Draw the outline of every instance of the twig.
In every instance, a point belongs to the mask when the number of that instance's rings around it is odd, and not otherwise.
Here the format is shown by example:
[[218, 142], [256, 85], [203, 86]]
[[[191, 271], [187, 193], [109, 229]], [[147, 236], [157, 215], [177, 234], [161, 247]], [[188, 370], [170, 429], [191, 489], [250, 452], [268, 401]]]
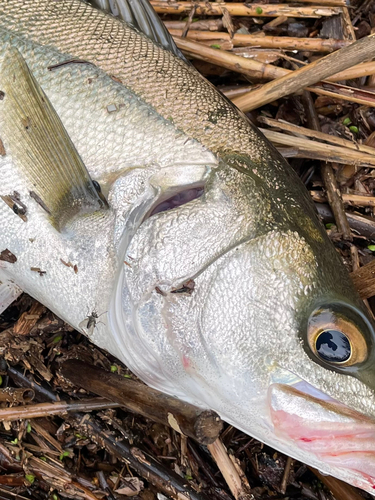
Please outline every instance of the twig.
[[150, 455], [138, 448], [130, 446], [125, 440], [120, 440], [111, 433], [105, 431], [96, 419], [77, 414], [70, 421], [73, 426], [81, 433], [87, 436], [101, 447], [104, 448], [122, 461], [129, 464], [135, 472], [155, 486], [163, 493], [177, 500], [208, 500], [207, 496], [199, 492], [199, 494], [187, 485], [185, 480], [159, 463]]
[[262, 116], [258, 116], [258, 122], [269, 126], [275, 128], [290, 132], [297, 136], [304, 136], [316, 139], [331, 144], [344, 147], [372, 155], [375, 155], [375, 148], [368, 146], [356, 143], [352, 141], [318, 131], [313, 130], [287, 122], [283, 120], [277, 120]]
[[[0, 421], [12, 421], [26, 419], [31, 419], [55, 415], [67, 414], [67, 412], [82, 411], [89, 412], [95, 410], [102, 410], [110, 408], [118, 408], [120, 405], [104, 398], [93, 398], [85, 400], [77, 401], [73, 400], [69, 401], [62, 401], [51, 403], [43, 403], [18, 407], [0, 408]], [[31, 389], [19, 389], [23, 391]]]
[[[224, 50], [214, 49], [203, 44], [192, 40], [188, 40], [183, 38], [175, 37], [175, 41], [178, 48], [182, 50], [187, 56], [214, 64], [222, 67], [248, 76], [252, 78], [267, 80], [272, 80], [294, 74], [295, 73], [291, 70], [245, 58]], [[327, 83], [324, 83], [308, 87], [308, 90], [320, 95], [328, 95], [335, 98], [374, 106], [374, 95], [373, 93], [340, 85], [335, 87], [342, 95], [335, 93], [324, 87], [330, 85], [332, 89], [335, 85], [334, 82], [338, 80], [344, 80], [348, 78], [356, 78], [355, 72], [358, 70], [358, 77], [375, 73], [375, 63], [370, 62], [356, 65], [346, 70], [327, 78]], [[241, 109], [242, 103], [237, 98], [234, 103]], [[248, 98], [256, 90], [251, 90], [248, 95], [244, 94], [244, 97]]]
[[[344, 205], [335, 175], [332, 164], [328, 162], [321, 162], [321, 174], [327, 194], [328, 202], [331, 207], [339, 233], [341, 233], [343, 239], [351, 241], [352, 237], [350, 228], [344, 209]], [[310, 93], [306, 91], [303, 94], [303, 103], [304, 103], [307, 116], [308, 124], [312, 129], [318, 132], [321, 131], [319, 119]]]
[[225, 448], [221, 440], [217, 439], [215, 442], [207, 446], [216, 463], [229, 487], [230, 490], [236, 500], [249, 499], [253, 498], [246, 486], [242, 482], [237, 470], [232, 461], [229, 457]]
[[238, 107], [245, 111], [249, 111], [263, 105], [285, 96], [301, 90], [329, 77], [354, 65], [365, 61], [372, 58], [375, 50], [375, 35], [370, 35], [359, 40], [302, 68], [295, 71], [290, 75], [287, 75], [274, 82], [269, 82], [259, 89], [252, 92], [248, 95], [241, 96], [233, 101]]
[[[339, 7], [332, 7], [315, 5], [306, 7], [294, 6], [293, 7], [287, 4], [256, 4], [234, 3], [227, 3], [221, 2], [216, 4], [207, 2], [198, 2], [196, 12], [199, 15], [222, 15], [221, 7], [225, 7], [231, 16], [271, 17], [285, 16], [290, 17], [317, 18], [331, 16], [340, 14], [343, 10]], [[193, 3], [188, 1], [172, 2], [151, 0], [151, 4], [157, 13], [162, 14], [182, 14], [191, 10]]]
[[269, 79], [280, 78], [289, 73], [290, 70], [252, 60], [221, 50], [208, 47], [200, 43], [192, 41], [192, 40], [175, 37], [176, 44], [186, 55], [224, 67], [230, 70], [250, 76], [254, 78], [265, 79]]
[[[365, 207], [375, 207], [375, 197], [371, 196], [358, 195], [349, 193], [343, 193], [342, 196], [344, 203], [348, 203], [348, 204], [352, 203], [355, 205]], [[310, 193], [314, 201], [321, 203], [325, 203], [327, 200], [321, 191], [316, 191], [312, 190]]]
[[183, 38], [185, 38], [189, 30], [195, 14], [196, 10], [196, 4], [194, 3], [192, 7], [185, 25], [182, 31], [180, 36]]
[[[223, 28], [223, 21], [220, 19], [205, 19], [201, 20], [193, 22], [194, 30], [210, 31], [215, 32]], [[172, 29], [179, 30], [183, 30], [186, 23], [183, 21], [178, 21], [164, 20], [164, 24], [168, 30]]]
[[299, 137], [291, 137], [289, 135], [267, 129], [259, 128], [268, 139], [277, 145], [291, 146], [293, 154], [285, 156], [319, 159], [325, 161], [333, 161], [345, 164], [354, 164], [358, 166], [369, 167], [375, 168], [375, 157], [363, 152], [344, 147], [327, 144]]
[[330, 163], [322, 162], [321, 167], [321, 174], [327, 193], [328, 201], [333, 211], [338, 230], [342, 235], [343, 238], [347, 240], [352, 240], [351, 230], [345, 214], [343, 201], [336, 179], [333, 169]]
[[345, 0], [298, 0], [298, 3], [317, 3], [321, 6], [340, 6], [345, 7], [347, 4]]
[[[205, 41], [222, 40], [231, 41], [235, 47], [242, 47], [255, 46], [265, 48], [274, 48], [288, 50], [298, 50], [318, 52], [332, 52], [350, 44], [343, 40], [311, 38], [305, 38], [270, 36], [239, 34], [234, 34], [233, 39], [228, 32], [222, 32], [194, 30], [190, 30], [186, 38], [200, 42]], [[182, 30], [169, 28], [170, 35], [184, 38]]]
[[68, 378], [75, 384], [99, 395], [104, 396], [134, 412], [171, 427], [175, 430], [204, 444], [209, 444], [215, 441], [222, 429], [222, 422], [220, 418], [214, 411], [201, 409], [155, 390], [143, 384], [120, 376], [102, 369], [77, 360], [68, 360], [63, 365], [61, 371], [64, 377]]
[[280, 493], [283, 495], [285, 495], [288, 482], [292, 463], [292, 459], [291, 457], [287, 457], [282, 479], [280, 489]]

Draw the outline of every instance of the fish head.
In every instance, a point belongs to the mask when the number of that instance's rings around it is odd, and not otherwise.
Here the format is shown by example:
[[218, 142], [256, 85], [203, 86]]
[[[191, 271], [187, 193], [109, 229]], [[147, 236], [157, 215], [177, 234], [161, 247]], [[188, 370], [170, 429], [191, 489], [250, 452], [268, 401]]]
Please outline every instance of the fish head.
[[218, 169], [212, 173], [202, 196], [182, 206], [151, 215], [140, 225], [126, 251], [125, 262], [110, 313], [112, 331], [116, 332], [116, 343], [127, 365], [149, 385], [200, 406], [216, 410], [223, 419], [252, 436], [316, 468], [371, 491], [375, 483], [375, 400], [374, 325], [353, 287], [349, 276], [308, 202], [288, 203], [287, 215], [273, 217], [270, 208], [275, 195], [257, 185], [257, 180], [234, 169]]

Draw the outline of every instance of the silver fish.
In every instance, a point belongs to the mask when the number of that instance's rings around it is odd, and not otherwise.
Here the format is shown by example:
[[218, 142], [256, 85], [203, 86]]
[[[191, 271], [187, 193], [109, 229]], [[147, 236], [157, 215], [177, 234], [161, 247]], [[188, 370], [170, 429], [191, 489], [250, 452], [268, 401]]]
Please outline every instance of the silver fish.
[[373, 493], [375, 485], [375, 400], [374, 327], [341, 262], [317, 218], [309, 196], [293, 171], [248, 120], [189, 64], [130, 25], [76, 0], [0, 0], [0, 225], [0, 306], [2, 310], [24, 289], [74, 327], [90, 335], [92, 341], [115, 355], [150, 386], [204, 407], [216, 410], [225, 420], [271, 446], [328, 473]]

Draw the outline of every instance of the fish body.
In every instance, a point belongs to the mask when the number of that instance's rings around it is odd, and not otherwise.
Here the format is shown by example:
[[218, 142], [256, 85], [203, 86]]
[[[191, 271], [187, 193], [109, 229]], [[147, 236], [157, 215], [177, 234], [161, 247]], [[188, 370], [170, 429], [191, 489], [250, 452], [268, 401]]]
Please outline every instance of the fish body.
[[[216, 410], [224, 419], [253, 436], [313, 466], [372, 492], [375, 482], [374, 332], [372, 323], [355, 292], [346, 271], [317, 218], [306, 191], [292, 170], [249, 121], [189, 65], [130, 26], [77, 0], [0, 0], [0, 111], [0, 135], [3, 153], [0, 157], [0, 280], [15, 296], [18, 290], [25, 290], [95, 342], [115, 355], [150, 386], [199, 405]], [[80, 203], [69, 191], [60, 197], [59, 177], [49, 158], [71, 157], [66, 151], [73, 153], [72, 169], [81, 168]], [[50, 118], [52, 135], [38, 118], [45, 112]], [[53, 143], [55, 135], [67, 146], [63, 150]], [[54, 114], [63, 122], [59, 135], [53, 133], [58, 121]], [[101, 192], [95, 193], [93, 180], [100, 184]], [[25, 113], [22, 99], [34, 114]]]

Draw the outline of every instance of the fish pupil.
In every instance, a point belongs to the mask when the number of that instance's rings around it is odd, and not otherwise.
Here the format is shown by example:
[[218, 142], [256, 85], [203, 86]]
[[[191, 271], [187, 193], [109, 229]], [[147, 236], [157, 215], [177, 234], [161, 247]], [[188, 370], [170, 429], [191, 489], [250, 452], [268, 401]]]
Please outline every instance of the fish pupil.
[[339, 363], [347, 361], [350, 357], [351, 353], [351, 348], [350, 343], [348, 339], [341, 331], [337, 330], [327, 330], [319, 334], [317, 338], [316, 343], [316, 350], [320, 358], [326, 361], [332, 362]]

